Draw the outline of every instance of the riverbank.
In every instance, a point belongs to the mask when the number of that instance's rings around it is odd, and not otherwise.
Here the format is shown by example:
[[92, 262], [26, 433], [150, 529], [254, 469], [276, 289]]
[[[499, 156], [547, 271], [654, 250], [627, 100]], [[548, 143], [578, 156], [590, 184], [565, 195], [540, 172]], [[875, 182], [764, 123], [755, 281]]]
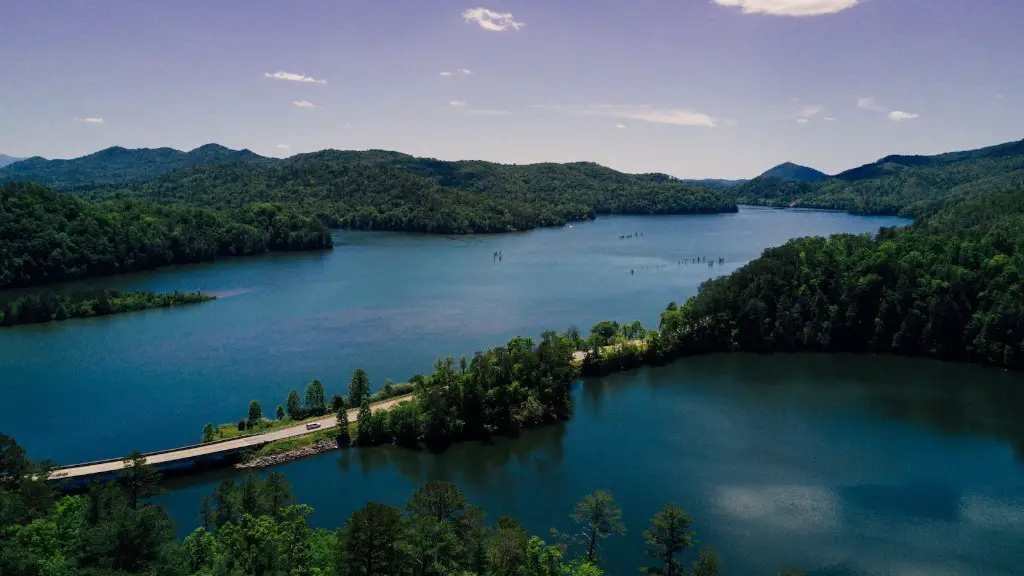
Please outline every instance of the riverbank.
[[120, 314], [150, 309], [195, 304], [215, 300], [215, 296], [197, 292], [189, 293], [121, 292], [114, 290], [97, 290], [78, 293], [64, 294], [49, 292], [22, 295], [0, 303], [0, 327], [67, 320], [71, 319]]

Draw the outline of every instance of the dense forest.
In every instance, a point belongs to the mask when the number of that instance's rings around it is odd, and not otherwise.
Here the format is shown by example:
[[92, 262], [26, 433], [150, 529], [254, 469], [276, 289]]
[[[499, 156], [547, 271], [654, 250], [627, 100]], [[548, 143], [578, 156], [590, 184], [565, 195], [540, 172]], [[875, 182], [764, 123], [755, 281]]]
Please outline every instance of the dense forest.
[[286, 203], [332, 227], [454, 234], [504, 232], [560, 225], [573, 221], [592, 218], [597, 214], [666, 214], [732, 212], [737, 208], [728, 194], [708, 188], [644, 175], [629, 175], [588, 163], [514, 166], [480, 162], [445, 162], [383, 151], [351, 152], [329, 150], [297, 156], [270, 164], [241, 163], [184, 168], [139, 184], [88, 191], [87, 198], [98, 200], [117, 198], [141, 198], [157, 202], [221, 208], [268, 201]]
[[202, 302], [213, 300], [213, 296], [197, 293], [173, 293], [161, 294], [150, 292], [121, 292], [114, 290], [94, 290], [66, 294], [62, 293], [46, 292], [21, 295], [4, 301], [0, 298], [0, 327], [22, 324], [51, 322], [74, 318], [81, 318], [123, 313], [148, 309], [175, 306]]
[[294, 208], [277, 204], [255, 203], [227, 210], [215, 210], [184, 206], [165, 206], [139, 200], [122, 200], [92, 203], [33, 184], [10, 183], [0, 186], [0, 289], [149, 269], [167, 265], [212, 260], [219, 257], [261, 253], [273, 250], [301, 250], [330, 248], [332, 244], [330, 233], [319, 221], [300, 214]]
[[895, 214], [913, 217], [930, 215], [949, 204], [997, 191], [1024, 186], [1024, 140], [980, 149], [932, 156], [888, 156], [876, 162], [849, 170], [832, 177], [810, 181], [795, 181], [773, 177], [771, 174], [754, 179], [731, 189], [738, 203], [774, 206], [797, 205], [803, 207], [835, 209], [868, 214]]
[[[528, 533], [515, 517], [505, 516], [490, 524], [482, 508], [470, 504], [465, 495], [452, 483], [436, 481], [420, 486], [402, 508], [371, 501], [356, 511], [336, 530], [313, 529], [309, 524], [312, 508], [298, 504], [285, 477], [277, 473], [222, 481], [198, 506], [197, 528], [182, 540], [177, 540], [167, 510], [149, 500], [162, 492], [159, 475], [138, 452], [128, 456], [117, 481], [91, 485], [85, 494], [59, 497], [44, 479], [48, 467], [31, 462], [15, 440], [0, 433], [0, 574], [7, 576], [109, 576], [135, 574], [158, 576], [434, 576], [451, 575], [504, 576], [602, 576], [601, 541], [626, 533], [621, 510], [610, 493], [598, 489], [564, 511], [574, 525], [571, 535], [553, 531], [550, 543]], [[709, 548], [698, 549], [692, 519], [680, 506], [665, 504], [644, 529], [646, 559], [640, 572], [668, 576], [716, 576], [719, 572], [719, 556]]]
[[0, 183], [7, 181], [26, 181], [36, 183], [59, 190], [71, 191], [149, 179], [181, 167], [239, 162], [268, 162], [272, 160], [259, 156], [248, 150], [232, 150], [216, 144], [208, 144], [187, 152], [169, 148], [145, 149], [128, 149], [117, 146], [105, 149], [79, 158], [50, 160], [39, 157], [24, 159], [6, 166], [0, 166]]

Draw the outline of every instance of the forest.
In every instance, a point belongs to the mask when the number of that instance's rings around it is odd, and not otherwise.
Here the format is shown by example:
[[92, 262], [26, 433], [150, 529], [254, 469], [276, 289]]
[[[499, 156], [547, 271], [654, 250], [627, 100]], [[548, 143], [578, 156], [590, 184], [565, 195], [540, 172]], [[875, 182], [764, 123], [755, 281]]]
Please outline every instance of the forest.
[[177, 205], [165, 206], [141, 200], [120, 200], [105, 202], [89, 202], [33, 184], [7, 183], [0, 189], [0, 289], [144, 270], [169, 265], [213, 260], [220, 257], [256, 254], [268, 251], [326, 249], [332, 246], [331, 234], [321, 223], [281, 204], [255, 203], [227, 210], [215, 210]]
[[199, 293], [173, 293], [161, 294], [150, 292], [122, 292], [114, 290], [95, 290], [90, 291], [67, 293], [46, 292], [20, 295], [5, 301], [0, 300], [0, 327], [5, 326], [66, 320], [70, 318], [83, 318], [204, 302], [215, 299], [215, 297]]
[[[610, 492], [598, 489], [574, 504], [566, 503], [565, 515], [574, 525], [571, 535], [553, 530], [548, 542], [530, 533], [511, 515], [489, 522], [483, 509], [468, 502], [466, 495], [450, 482], [432, 481], [418, 488], [403, 507], [367, 502], [334, 530], [314, 529], [308, 524], [313, 508], [298, 504], [286, 479], [280, 473], [223, 480], [197, 507], [197, 527], [182, 540], [177, 539], [166, 509], [150, 500], [162, 493], [159, 474], [138, 452], [128, 455], [119, 478], [106, 484], [93, 483], [84, 494], [59, 496], [43, 478], [49, 465], [30, 461], [15, 440], [0, 433], [0, 574], [7, 576], [116, 576], [135, 574], [158, 576], [431, 576], [452, 575], [505, 576], [602, 576], [601, 541], [626, 533], [621, 509]], [[720, 559], [713, 549], [698, 546], [693, 520], [681, 507], [667, 502], [641, 529], [647, 546], [637, 552], [641, 572], [661, 576], [717, 576]], [[797, 576], [798, 572], [787, 570], [780, 574]]]
[[864, 214], [887, 214], [911, 217], [929, 216], [952, 202], [959, 202], [994, 192], [1024, 186], [1024, 140], [975, 150], [930, 156], [888, 156], [876, 162], [845, 171], [835, 176], [811, 181], [793, 181], [771, 177], [759, 177], [731, 189], [738, 203], [771, 206], [797, 205], [801, 207], [842, 210]]
[[594, 164], [544, 164], [516, 166], [477, 162], [444, 162], [382, 151], [348, 152], [329, 150], [298, 156], [270, 164], [240, 163], [183, 168], [147, 181], [123, 187], [95, 189], [84, 194], [89, 199], [140, 198], [162, 203], [225, 208], [256, 202], [283, 202], [331, 227], [453, 234], [504, 232], [526, 230], [592, 218], [597, 214], [672, 214], [729, 212], [738, 209], [728, 194], [705, 187], [620, 173]]

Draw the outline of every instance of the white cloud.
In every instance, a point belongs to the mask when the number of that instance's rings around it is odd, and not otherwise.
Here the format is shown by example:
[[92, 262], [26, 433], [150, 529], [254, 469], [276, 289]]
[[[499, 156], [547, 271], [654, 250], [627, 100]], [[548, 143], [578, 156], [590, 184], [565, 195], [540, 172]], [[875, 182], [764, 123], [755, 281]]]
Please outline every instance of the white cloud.
[[566, 112], [571, 114], [600, 116], [643, 121], [652, 123], [683, 126], [693, 126], [716, 127], [715, 119], [708, 115], [679, 108], [667, 108], [644, 105], [621, 105], [601, 104], [599, 105], [565, 106], [559, 105], [534, 105], [530, 107]]
[[75, 117], [73, 121], [92, 124], [104, 124], [105, 122], [102, 117]]
[[511, 116], [514, 114], [508, 110], [498, 109], [471, 109], [467, 112], [472, 115], [491, 116]]
[[795, 121], [798, 123], [802, 124], [806, 124], [810, 122], [811, 121], [807, 118], [799, 118]]
[[808, 119], [813, 117], [820, 113], [825, 107], [821, 105], [811, 105], [802, 107], [798, 112], [798, 117], [804, 119]]
[[902, 111], [898, 110], [893, 110], [889, 115], [890, 119], [897, 122], [919, 118], [919, 114], [915, 113]]
[[466, 106], [466, 102], [458, 100], [452, 100], [448, 102], [448, 106], [451, 107], [462, 107]]
[[832, 122], [836, 121], [836, 119], [832, 117], [826, 116], [822, 119], [826, 121]]
[[626, 125], [620, 123], [615, 126], [618, 129], [625, 129], [626, 127]]
[[458, 68], [457, 71], [458, 72], [464, 75], [468, 75], [472, 74], [472, 71], [468, 69], [464, 68]]
[[857, 105], [859, 108], [876, 111], [882, 111], [882, 108], [873, 97], [863, 97], [858, 99]]
[[476, 22], [478, 25], [486, 30], [499, 32], [511, 28], [517, 30], [525, 24], [514, 20], [512, 13], [499, 13], [486, 8], [473, 8], [463, 12], [462, 16], [466, 22]]
[[448, 77], [452, 75], [452, 72], [448, 71], [443, 71], [438, 74], [443, 77]]
[[310, 101], [304, 100], [299, 100], [292, 103], [297, 107], [304, 108], [314, 108], [317, 106]]
[[277, 143], [276, 148], [281, 149], [290, 149], [290, 144], [278, 144]]
[[716, 4], [721, 6], [741, 8], [743, 14], [762, 14], [780, 16], [812, 16], [836, 13], [853, 7], [859, 4], [862, 0], [712, 0]]
[[300, 74], [280, 71], [273, 73], [264, 73], [264, 77], [269, 78], [291, 81], [309, 83], [325, 84], [328, 82], [322, 79], [318, 79]]

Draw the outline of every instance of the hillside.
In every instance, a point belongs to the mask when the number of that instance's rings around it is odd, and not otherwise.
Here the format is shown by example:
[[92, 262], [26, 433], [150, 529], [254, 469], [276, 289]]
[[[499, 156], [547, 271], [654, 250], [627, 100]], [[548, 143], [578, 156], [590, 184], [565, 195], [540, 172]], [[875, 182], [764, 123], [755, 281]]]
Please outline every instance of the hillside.
[[792, 182], [764, 176], [756, 178], [733, 189], [738, 203], [777, 206], [796, 206], [844, 210], [859, 213], [917, 216], [934, 213], [949, 202], [973, 197], [995, 191], [1024, 185], [1024, 140], [980, 149], [929, 156], [895, 155], [841, 173], [836, 176], [809, 182]]
[[141, 198], [167, 204], [178, 203], [211, 207], [232, 207], [254, 202], [281, 202], [291, 205], [333, 227], [460, 234], [524, 230], [590, 218], [597, 214], [664, 214], [734, 212], [737, 206], [727, 194], [706, 187], [621, 173], [592, 163], [507, 165], [478, 161], [449, 162], [386, 151], [349, 151], [325, 150], [276, 161], [235, 163], [181, 168], [147, 181], [88, 191], [84, 195], [90, 199]]
[[12, 157], [4, 154], [0, 154], [0, 168], [4, 167], [19, 161], [23, 159], [20, 158]]
[[206, 261], [225, 256], [239, 256], [273, 251], [321, 249], [331, 247], [331, 236], [319, 222], [299, 214], [289, 207], [271, 204], [258, 204], [226, 211], [180, 206], [169, 207], [138, 200], [92, 203], [33, 184], [9, 183], [0, 187], [0, 289], [150, 269], [171, 264]]
[[828, 175], [812, 168], [795, 164], [790, 162], [786, 162], [778, 165], [761, 174], [759, 177], [764, 178], [770, 178], [784, 181], [801, 182], [822, 180], [828, 178]]
[[29, 158], [0, 169], [0, 182], [11, 181], [22, 181], [33, 182], [60, 190], [69, 190], [119, 184], [149, 179], [182, 167], [220, 164], [236, 162], [259, 162], [268, 160], [248, 150], [232, 150], [216, 144], [208, 144], [187, 152], [170, 148], [140, 149], [130, 149], [114, 146], [80, 158], [48, 160], [40, 157]]

